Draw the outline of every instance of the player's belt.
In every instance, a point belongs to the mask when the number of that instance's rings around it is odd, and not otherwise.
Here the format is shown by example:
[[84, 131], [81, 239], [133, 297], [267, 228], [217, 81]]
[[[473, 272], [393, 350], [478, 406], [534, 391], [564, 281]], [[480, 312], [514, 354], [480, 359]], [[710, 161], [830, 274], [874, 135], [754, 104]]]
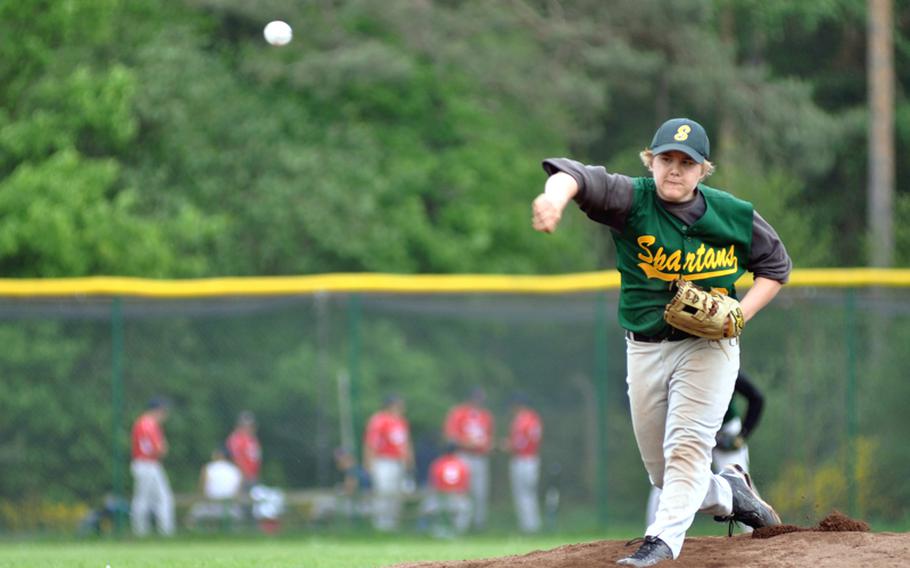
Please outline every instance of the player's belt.
[[678, 329], [668, 326], [666, 330], [659, 334], [650, 336], [626, 330], [625, 334], [626, 338], [641, 342], [655, 343], [659, 343], [663, 341], [680, 341], [685, 339], [694, 338], [695, 336]]

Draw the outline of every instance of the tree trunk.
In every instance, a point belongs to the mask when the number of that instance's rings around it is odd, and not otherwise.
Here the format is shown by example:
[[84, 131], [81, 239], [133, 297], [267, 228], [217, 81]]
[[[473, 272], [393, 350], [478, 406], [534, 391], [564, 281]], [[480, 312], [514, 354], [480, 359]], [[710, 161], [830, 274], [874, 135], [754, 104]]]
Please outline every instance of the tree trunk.
[[895, 177], [894, 120], [894, 89], [893, 31], [892, 0], [868, 0], [868, 18], [867, 71], [869, 107], [868, 188], [867, 230], [869, 235], [869, 264], [875, 267], [888, 267], [893, 264], [894, 254], [893, 209]]
[[[722, 158], [735, 155], [736, 129], [734, 123], [734, 111], [731, 107], [730, 94], [718, 93], [718, 99], [720, 103], [718, 136], [716, 146], [712, 151], [713, 160], [716, 161], [718, 156]], [[737, 65], [736, 50], [736, 22], [734, 10], [728, 2], [720, 6], [719, 23], [719, 33], [721, 42], [725, 48], [730, 50], [732, 64]], [[728, 85], [728, 88], [737, 89], [738, 85]], [[721, 162], [726, 161], [721, 158]]]

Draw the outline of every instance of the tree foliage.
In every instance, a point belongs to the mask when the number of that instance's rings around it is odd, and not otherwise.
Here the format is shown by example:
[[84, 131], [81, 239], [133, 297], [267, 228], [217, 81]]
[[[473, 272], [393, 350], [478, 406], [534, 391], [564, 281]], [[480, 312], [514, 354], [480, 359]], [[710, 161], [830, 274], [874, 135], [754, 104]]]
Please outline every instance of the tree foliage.
[[[735, 193], [755, 180], [783, 179], [796, 189], [771, 224], [792, 227], [808, 211], [821, 215], [817, 228], [833, 248], [822, 255], [798, 233], [781, 232], [795, 257], [819, 266], [860, 262], [864, 176], [864, 3], [858, 0], [811, 3], [688, 0], [667, 5], [659, 1], [584, 2], [430, 3], [353, 1], [294, 5], [234, 0], [196, 0], [170, 5], [113, 1], [47, 6], [35, 0], [4, 6], [0, 52], [0, 188], [7, 216], [34, 227], [8, 229], [0, 256], [7, 275], [50, 276], [106, 273], [155, 276], [271, 275], [350, 270], [409, 272], [558, 272], [598, 268], [597, 251], [574, 243], [591, 239], [593, 228], [570, 217], [566, 230], [546, 239], [527, 231], [527, 201], [541, 186], [540, 158], [565, 154], [645, 175], [631, 156], [647, 143], [654, 125], [669, 114], [698, 116], [712, 131], [724, 187]], [[293, 22], [297, 34], [290, 46], [275, 50], [260, 39], [265, 14]], [[907, 78], [906, 2], [896, 2], [898, 83]], [[44, 204], [27, 213], [24, 185], [43, 185]], [[907, 144], [906, 99], [901, 93], [898, 130], [900, 148]], [[846, 225], [857, 238], [832, 240], [833, 226]], [[108, 243], [131, 243], [129, 254]], [[50, 233], [35, 243], [30, 233]]]

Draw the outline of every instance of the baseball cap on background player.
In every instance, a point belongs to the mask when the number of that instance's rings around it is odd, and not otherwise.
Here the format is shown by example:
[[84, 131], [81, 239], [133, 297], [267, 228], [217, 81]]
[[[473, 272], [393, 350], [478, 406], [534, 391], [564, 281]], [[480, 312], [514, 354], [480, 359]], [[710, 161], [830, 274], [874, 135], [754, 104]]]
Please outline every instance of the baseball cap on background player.
[[482, 386], [473, 386], [469, 392], [467, 398], [473, 402], [477, 404], [484, 404], [486, 400], [486, 392]]
[[383, 407], [389, 407], [396, 404], [404, 402], [402, 397], [396, 393], [389, 393], [384, 397], [383, 402]]
[[166, 397], [160, 396], [154, 396], [148, 400], [146, 408], [150, 410], [157, 409], [169, 409], [171, 405], [170, 401]]
[[509, 400], [509, 406], [513, 407], [522, 406], [528, 406], [530, 403], [530, 398], [525, 392], [521, 391], [516, 391], [510, 395]]
[[685, 153], [698, 163], [703, 163], [710, 155], [710, 143], [705, 129], [696, 121], [686, 118], [673, 118], [663, 123], [658, 129], [654, 136], [650, 146], [652, 153], [656, 155], [670, 151], [675, 150]]

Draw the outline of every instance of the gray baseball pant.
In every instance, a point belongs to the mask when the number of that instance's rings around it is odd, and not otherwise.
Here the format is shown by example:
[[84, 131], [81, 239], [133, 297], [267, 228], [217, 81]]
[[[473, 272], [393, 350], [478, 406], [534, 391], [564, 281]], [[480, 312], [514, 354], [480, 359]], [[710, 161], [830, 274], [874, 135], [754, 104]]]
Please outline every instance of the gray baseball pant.
[[732, 513], [732, 491], [726, 480], [711, 472], [712, 453], [715, 437], [731, 399], [739, 365], [739, 340], [714, 341], [694, 338], [672, 342], [649, 343], [627, 339], [627, 382], [634, 433], [642, 459], [652, 484], [662, 489], [654, 522], [647, 527], [646, 535], [659, 537], [670, 547], [674, 558], [678, 557], [687, 531], [698, 511], [713, 515], [726, 516]]
[[174, 498], [167, 476], [162, 466], [158, 461], [144, 460], [132, 460], [131, 470], [134, 480], [134, 491], [131, 506], [131, 523], [134, 534], [145, 537], [149, 532], [149, 513], [154, 514], [158, 533], [167, 536], [173, 535], [175, 531], [175, 521]]

